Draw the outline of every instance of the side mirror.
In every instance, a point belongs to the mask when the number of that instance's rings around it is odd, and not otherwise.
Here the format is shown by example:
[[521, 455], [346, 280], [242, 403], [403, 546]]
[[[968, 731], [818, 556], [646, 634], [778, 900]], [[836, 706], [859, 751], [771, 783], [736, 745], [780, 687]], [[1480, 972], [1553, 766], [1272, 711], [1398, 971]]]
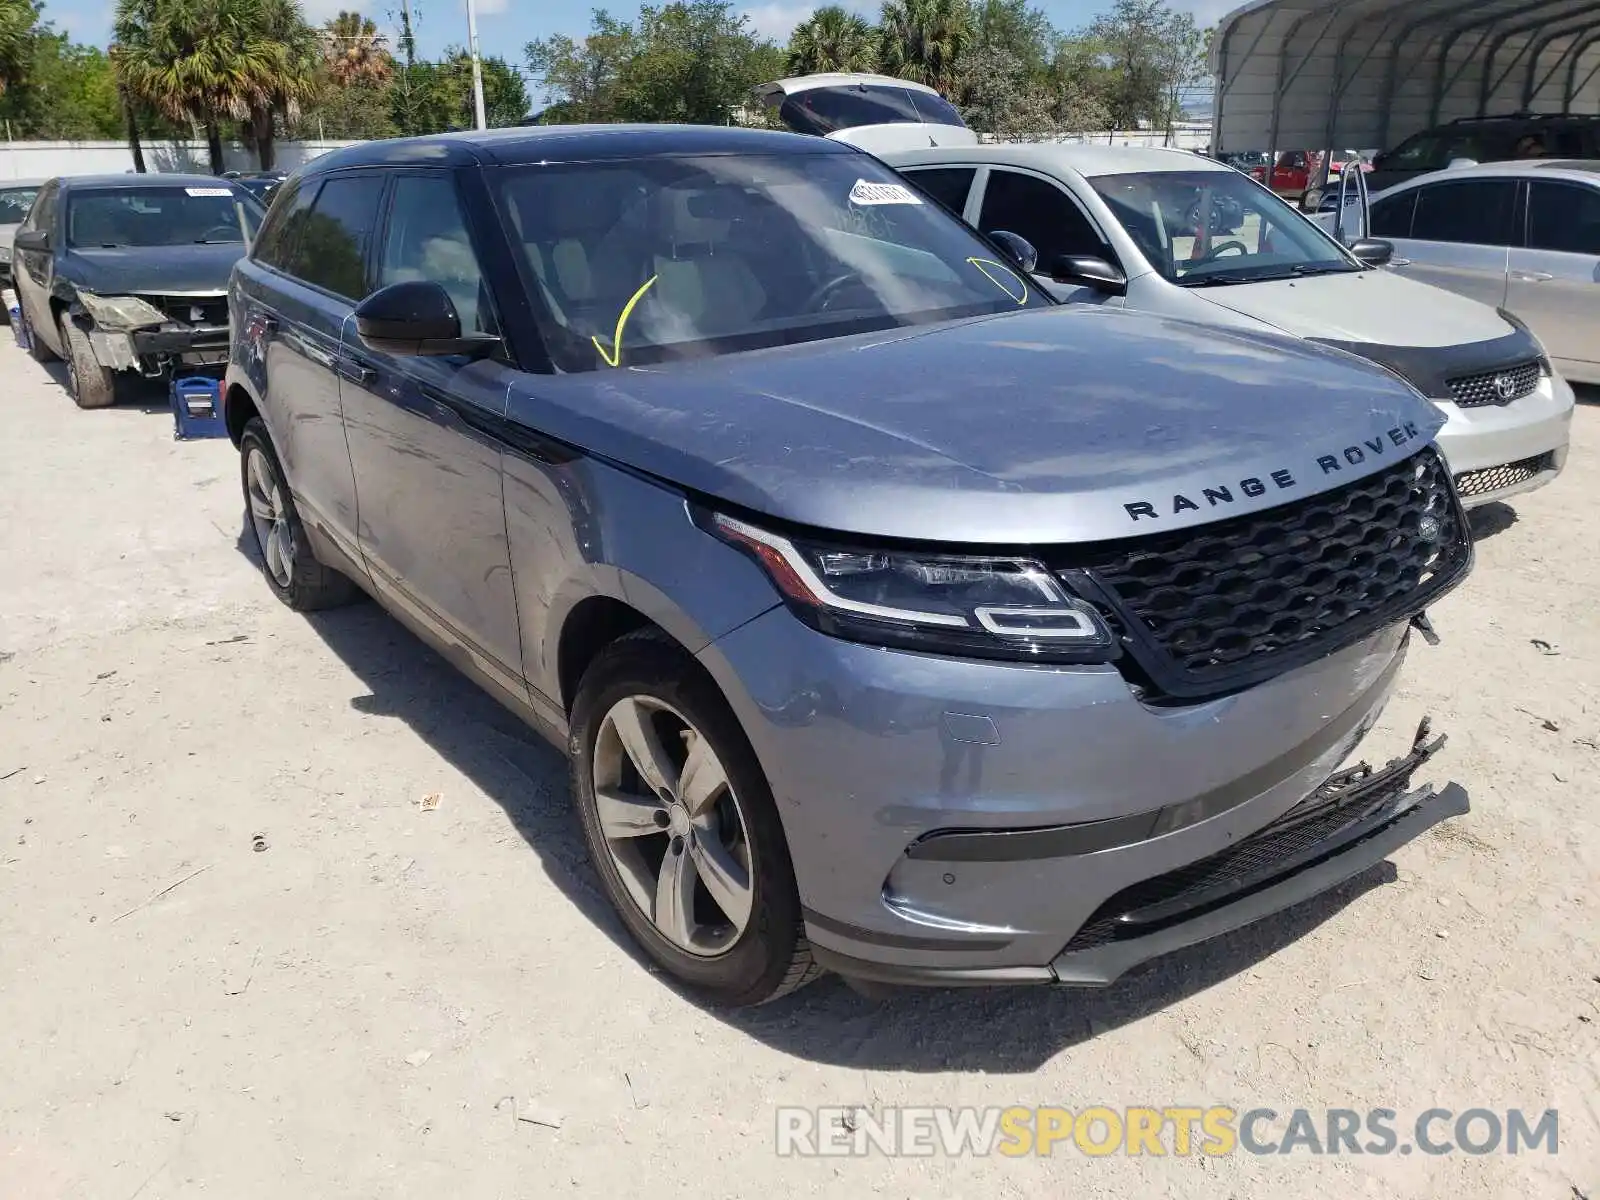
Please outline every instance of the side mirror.
[[1123, 271], [1102, 258], [1079, 255], [1062, 255], [1052, 265], [1050, 276], [1054, 282], [1066, 285], [1084, 286], [1107, 295], [1124, 296], [1127, 290], [1127, 278]]
[[1379, 267], [1386, 265], [1394, 258], [1395, 248], [1391, 242], [1385, 240], [1362, 237], [1349, 246], [1350, 253], [1360, 261], [1370, 266]]
[[391, 285], [372, 294], [358, 305], [354, 313], [358, 333], [364, 344], [374, 351], [401, 357], [424, 357], [483, 354], [502, 343], [498, 337], [481, 334], [463, 335], [459, 316], [449, 293], [439, 283], [428, 281], [409, 281]]
[[50, 247], [50, 236], [48, 230], [38, 229], [19, 231], [14, 238], [13, 247], [15, 251], [40, 252], [48, 251]]
[[988, 233], [989, 239], [1002, 249], [1011, 260], [1025, 273], [1031, 273], [1036, 270], [1038, 263], [1038, 252], [1032, 244], [1021, 236], [1006, 230], [996, 230]]

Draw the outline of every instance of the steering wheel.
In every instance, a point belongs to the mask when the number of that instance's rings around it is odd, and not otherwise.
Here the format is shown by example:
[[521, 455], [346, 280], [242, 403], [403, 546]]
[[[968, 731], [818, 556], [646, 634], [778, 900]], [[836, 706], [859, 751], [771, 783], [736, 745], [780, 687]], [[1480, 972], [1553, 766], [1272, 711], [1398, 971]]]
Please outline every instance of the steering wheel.
[[831, 278], [813, 290], [802, 307], [802, 312], [825, 312], [830, 310], [834, 301], [847, 292], [852, 286], [870, 293], [870, 289], [865, 280], [858, 272], [846, 272]]
[[229, 241], [238, 240], [240, 231], [237, 225], [226, 223], [221, 223], [210, 228], [201, 235], [200, 242], [210, 242], [214, 240]]
[[1231, 239], [1215, 244], [1209, 251], [1198, 263], [1209, 263], [1217, 260], [1229, 254], [1240, 256], [1247, 256], [1250, 252], [1249, 248], [1241, 241]]

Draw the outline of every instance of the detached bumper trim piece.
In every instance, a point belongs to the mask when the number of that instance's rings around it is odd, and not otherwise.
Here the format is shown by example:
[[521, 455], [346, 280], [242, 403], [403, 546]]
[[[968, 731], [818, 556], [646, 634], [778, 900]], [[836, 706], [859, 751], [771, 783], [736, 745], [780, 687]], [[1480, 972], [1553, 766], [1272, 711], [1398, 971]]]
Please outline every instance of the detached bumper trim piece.
[[1062, 953], [1046, 966], [948, 968], [898, 964], [856, 959], [813, 944], [813, 953], [820, 965], [841, 974], [873, 982], [934, 986], [1008, 986], [1051, 983], [1078, 986], [1106, 986], [1139, 964], [1237, 929], [1312, 898], [1369, 869], [1433, 826], [1471, 811], [1468, 793], [1455, 783], [1438, 792], [1427, 786], [1397, 798], [1359, 823], [1330, 852], [1285, 878], [1245, 893], [1202, 914], [1153, 932], [1079, 951]]

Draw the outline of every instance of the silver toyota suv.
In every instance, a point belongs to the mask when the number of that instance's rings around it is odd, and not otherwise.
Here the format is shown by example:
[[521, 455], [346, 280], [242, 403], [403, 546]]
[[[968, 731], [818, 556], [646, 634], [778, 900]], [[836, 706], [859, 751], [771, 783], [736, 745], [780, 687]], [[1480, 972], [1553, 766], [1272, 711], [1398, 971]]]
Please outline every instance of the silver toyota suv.
[[863, 979], [932, 983], [1106, 983], [1134, 964], [1282, 909], [1368, 867], [1429, 826], [1467, 809], [1464, 791], [1411, 785], [1438, 743], [1425, 737], [1386, 768], [1344, 765], [1390, 694], [1414, 625], [1470, 568], [1471, 548], [1460, 506], [1433, 442], [1440, 416], [1383, 368], [1293, 340], [1055, 303], [1027, 279], [1018, 238], [982, 239], [864, 153], [835, 141], [728, 128], [608, 127], [520, 130], [365, 145], [319, 158], [288, 183], [231, 286], [233, 343], [225, 406], [268, 585], [291, 607], [312, 610], [367, 592], [570, 755], [574, 804], [601, 884], [634, 938], [677, 982], [716, 1003], [760, 1003], [831, 969]]

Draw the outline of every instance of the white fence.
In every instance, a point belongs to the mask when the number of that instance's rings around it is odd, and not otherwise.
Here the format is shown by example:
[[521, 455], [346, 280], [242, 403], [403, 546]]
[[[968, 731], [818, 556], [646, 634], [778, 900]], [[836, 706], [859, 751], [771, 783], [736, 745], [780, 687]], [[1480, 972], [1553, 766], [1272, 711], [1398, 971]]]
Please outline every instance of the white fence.
[[[21, 141], [0, 144], [0, 179], [40, 179], [63, 175], [118, 174], [134, 171], [133, 155], [124, 141], [77, 142]], [[142, 144], [147, 171], [163, 173], [210, 173], [209, 156], [205, 142], [149, 142]], [[289, 171], [318, 155], [359, 143], [345, 140], [313, 140], [276, 142], [276, 166]], [[257, 169], [256, 157], [239, 144], [224, 143], [224, 169], [246, 171]]]
[[[1186, 122], [1178, 125], [1171, 131], [1145, 129], [1067, 133], [1059, 133], [1052, 136], [1024, 139], [1028, 141], [1137, 147], [1168, 147], [1190, 150], [1204, 150], [1211, 141], [1210, 125]], [[991, 135], [980, 135], [983, 142], [993, 142], [998, 140]]]

